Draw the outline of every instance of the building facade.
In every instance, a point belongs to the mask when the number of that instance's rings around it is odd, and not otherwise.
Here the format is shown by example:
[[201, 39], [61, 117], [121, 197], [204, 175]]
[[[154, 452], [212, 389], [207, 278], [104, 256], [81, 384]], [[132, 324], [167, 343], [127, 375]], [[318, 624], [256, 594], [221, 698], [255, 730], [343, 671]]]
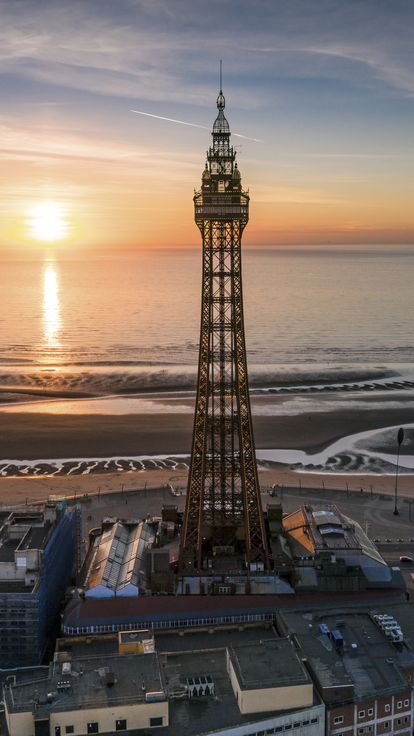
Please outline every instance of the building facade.
[[79, 510], [69, 510], [65, 502], [52, 502], [39, 507], [10, 510], [2, 514], [0, 532], [0, 665], [4, 669], [41, 663], [50, 642], [56, 634], [59, 621], [59, 612], [66, 588], [70, 583], [76, 557]]

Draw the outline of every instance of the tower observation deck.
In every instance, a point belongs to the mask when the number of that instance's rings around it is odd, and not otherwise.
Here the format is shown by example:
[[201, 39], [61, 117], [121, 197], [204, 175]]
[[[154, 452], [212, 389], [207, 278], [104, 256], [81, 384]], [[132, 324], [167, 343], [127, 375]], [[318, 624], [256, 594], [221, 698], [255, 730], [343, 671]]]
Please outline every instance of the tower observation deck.
[[249, 195], [242, 187], [234, 149], [230, 143], [230, 127], [224, 113], [225, 100], [221, 88], [217, 100], [218, 113], [212, 129], [212, 144], [208, 150], [201, 188], [194, 196], [195, 220], [202, 237], [203, 257], [201, 315], [198, 378], [191, 457], [186, 504], [180, 543], [179, 568], [182, 575], [203, 575], [220, 571], [241, 571], [265, 570], [268, 566], [268, 547], [258, 479], [249, 395], [243, 311], [241, 255], [241, 237], [249, 218]]

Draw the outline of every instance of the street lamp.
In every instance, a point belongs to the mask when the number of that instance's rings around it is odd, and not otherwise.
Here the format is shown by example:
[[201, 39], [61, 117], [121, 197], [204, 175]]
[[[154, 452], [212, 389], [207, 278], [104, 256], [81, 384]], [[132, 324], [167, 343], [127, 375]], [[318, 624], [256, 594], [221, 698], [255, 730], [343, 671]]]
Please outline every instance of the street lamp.
[[400, 448], [402, 443], [404, 439], [404, 430], [402, 427], [398, 430], [397, 439], [398, 444], [397, 451], [397, 459], [396, 470], [395, 485], [394, 504], [394, 508], [393, 515], [399, 515], [397, 504], [397, 498], [398, 480], [399, 460]]

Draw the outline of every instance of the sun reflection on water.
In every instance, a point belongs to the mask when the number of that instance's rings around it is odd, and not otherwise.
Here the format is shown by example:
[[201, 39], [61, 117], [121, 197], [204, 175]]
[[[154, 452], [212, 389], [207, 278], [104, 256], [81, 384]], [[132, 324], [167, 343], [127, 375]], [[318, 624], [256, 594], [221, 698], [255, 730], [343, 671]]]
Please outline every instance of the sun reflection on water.
[[43, 282], [43, 317], [44, 339], [45, 345], [49, 348], [60, 348], [59, 334], [61, 326], [58, 274], [54, 264], [49, 262], [45, 264]]

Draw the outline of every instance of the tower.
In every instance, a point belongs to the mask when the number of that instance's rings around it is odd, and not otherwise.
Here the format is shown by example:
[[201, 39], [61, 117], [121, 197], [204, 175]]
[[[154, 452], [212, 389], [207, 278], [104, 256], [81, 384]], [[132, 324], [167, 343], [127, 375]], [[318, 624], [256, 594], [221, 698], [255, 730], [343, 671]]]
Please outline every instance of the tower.
[[191, 455], [186, 504], [180, 546], [179, 568], [182, 574], [201, 574], [205, 572], [263, 569], [267, 566], [268, 548], [258, 480], [248, 385], [242, 294], [241, 237], [249, 217], [249, 196], [242, 188], [234, 149], [230, 144], [230, 126], [224, 114], [225, 100], [221, 87], [217, 101], [218, 113], [212, 129], [212, 144], [208, 150], [201, 188], [194, 196], [195, 220], [202, 237], [203, 257], [200, 340], [197, 390]]

